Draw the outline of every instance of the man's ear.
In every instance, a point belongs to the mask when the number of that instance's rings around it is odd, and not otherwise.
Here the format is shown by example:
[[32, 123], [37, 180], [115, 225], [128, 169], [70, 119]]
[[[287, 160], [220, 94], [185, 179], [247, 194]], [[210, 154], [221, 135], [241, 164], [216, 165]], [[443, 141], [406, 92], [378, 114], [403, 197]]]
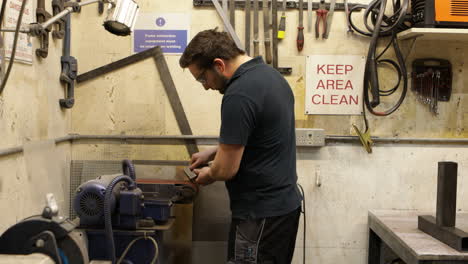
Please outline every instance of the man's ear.
[[216, 70], [220, 73], [224, 73], [226, 69], [226, 65], [224, 60], [219, 58], [215, 58], [213, 62], [213, 65]]

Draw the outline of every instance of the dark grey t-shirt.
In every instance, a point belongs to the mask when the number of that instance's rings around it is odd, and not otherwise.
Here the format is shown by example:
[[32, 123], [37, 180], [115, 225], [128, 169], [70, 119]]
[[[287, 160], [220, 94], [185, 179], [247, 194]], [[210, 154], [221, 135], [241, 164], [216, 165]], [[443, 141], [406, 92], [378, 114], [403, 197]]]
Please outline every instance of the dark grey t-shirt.
[[232, 214], [233, 218], [259, 218], [277, 216], [291, 212], [300, 206], [301, 198], [297, 186], [295, 132], [294, 99], [290, 86], [280, 73], [264, 63], [261, 57], [257, 57], [241, 65], [230, 80], [222, 101], [221, 112], [220, 144], [240, 144], [245, 146], [239, 170], [233, 179], [225, 183], [229, 194]]

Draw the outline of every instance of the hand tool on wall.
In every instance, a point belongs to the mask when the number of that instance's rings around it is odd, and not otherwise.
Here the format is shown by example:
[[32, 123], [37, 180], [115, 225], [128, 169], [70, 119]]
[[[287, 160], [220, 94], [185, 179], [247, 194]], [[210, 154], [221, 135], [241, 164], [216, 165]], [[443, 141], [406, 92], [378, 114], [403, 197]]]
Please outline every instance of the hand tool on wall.
[[[52, 32], [52, 35], [54, 38], [61, 39], [64, 37], [65, 33], [65, 22], [66, 18], [64, 17], [55, 22], [54, 25], [57, 25], [57, 29]], [[53, 0], [52, 2], [52, 6], [53, 14], [54, 16], [58, 14], [64, 10], [64, 4], [63, 0]]]
[[271, 44], [270, 26], [269, 15], [269, 9], [268, 4], [269, 0], [263, 0], [263, 17], [264, 33], [265, 53], [265, 57], [266, 63], [270, 64], [272, 63]]
[[286, 8], [287, 0], [283, 0], [282, 5], [282, 13], [279, 25], [278, 31], [277, 38], [281, 40], [282, 38], [283, 40], [285, 36], [286, 24]]
[[222, 7], [223, 11], [226, 15], [227, 16], [229, 15], [228, 8], [228, 0], [222, 0]]
[[75, 80], [77, 77], [78, 64], [76, 58], [70, 56], [71, 44], [71, 37], [70, 22], [71, 24], [70, 13], [65, 18], [65, 33], [63, 45], [63, 55], [61, 58], [61, 64], [62, 70], [60, 76], [60, 81], [65, 84], [66, 88], [65, 95], [67, 96], [63, 99], [59, 99], [59, 103], [61, 107], [69, 109], [73, 107], [75, 99], [74, 98]]
[[451, 65], [449, 61], [435, 58], [423, 58], [421, 59], [417, 59], [413, 61], [412, 84], [412, 89], [416, 94], [418, 101], [428, 106], [431, 113], [438, 115], [438, 101], [449, 101], [451, 91], [452, 75]]
[[234, 30], [235, 28], [235, 0], [229, 0], [229, 16], [231, 25]]
[[312, 0], [308, 0], [308, 12], [307, 10], [308, 16], [308, 20], [307, 31], [310, 33], [312, 30], [312, 14], [313, 4]]
[[100, 1], [98, 4], [98, 13], [101, 14], [104, 12], [104, 2]]
[[303, 28], [304, 30], [303, 23], [303, 0], [299, 0], [299, 20], [298, 29], [297, 42], [297, 47], [298, 51], [302, 51], [303, 49], [304, 43], [304, 39]]
[[251, 0], [246, 0], [245, 5], [245, 50], [248, 55], [250, 55], [250, 51], [251, 31]]
[[232, 38], [236, 44], [239, 49], [244, 50], [244, 46], [241, 42], [235, 31], [231, 25], [227, 17], [218, 1], [219, 0], [211, 0], [223, 22], [225, 27]]
[[324, 36], [327, 30], [327, 17], [328, 11], [325, 6], [325, 0], [320, 0], [319, 8], [316, 11], [317, 16], [316, 20], [315, 29], [315, 35], [318, 40], [320, 37], [320, 23], [324, 24], [323, 25], [323, 36]]
[[278, 69], [278, 39], [275, 37], [278, 33], [278, 0], [272, 0], [272, 39], [273, 45], [272, 43], [273, 48], [272, 59], [272, 64], [273, 68]]
[[[51, 31], [50, 27], [47, 28], [42, 33], [39, 37], [40, 44], [40, 48], [37, 48], [35, 52], [37, 57], [38, 56], [44, 58], [48, 56], [49, 34], [50, 30]], [[51, 16], [45, 9], [45, 0], [38, 0], [37, 2], [36, 15], [36, 19], [37, 23], [41, 24], [45, 22], [49, 19], [51, 18]]]
[[326, 30], [324, 33], [323, 38], [326, 39], [328, 38], [331, 28], [332, 22], [333, 17], [335, 8], [336, 0], [331, 0], [330, 5], [330, 7], [327, 15]]
[[347, 33], [354, 33], [354, 32], [351, 26], [349, 18], [350, 13], [349, 11], [349, 7], [348, 0], [344, 0], [344, 6], [346, 18], [347, 26]]
[[259, 55], [259, 12], [259, 0], [254, 0], [253, 4], [254, 8], [254, 13], [253, 17], [254, 23], [253, 28], [254, 26], [253, 32], [254, 30], [254, 37], [253, 41], [254, 51], [254, 57], [260, 56]]

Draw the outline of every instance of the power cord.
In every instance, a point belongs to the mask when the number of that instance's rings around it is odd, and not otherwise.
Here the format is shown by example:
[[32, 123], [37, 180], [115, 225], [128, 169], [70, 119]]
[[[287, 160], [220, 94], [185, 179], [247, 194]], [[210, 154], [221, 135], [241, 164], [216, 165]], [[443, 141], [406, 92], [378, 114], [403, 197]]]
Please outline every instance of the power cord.
[[[21, 24], [24, 11], [27, 1], [28, 0], [23, 0], [19, 14], [15, 31], [15, 33], [12, 51], [7, 70], [3, 79], [0, 86], [0, 95], [1, 95], [5, 87], [11, 71], [15, 57], [18, 38], [19, 36], [19, 31]], [[3, 14], [6, 0], [3, 0], [2, 10], [0, 12], [0, 16], [1, 20], [0, 21], [0, 25], [3, 21]], [[4, 59], [6, 58], [1, 58]]]
[[303, 198], [301, 208], [301, 212], [303, 215], [304, 222], [303, 227], [303, 263], [305, 264], [306, 262], [306, 210], [305, 195], [304, 191], [302, 187], [298, 182], [297, 184], [300, 190], [301, 194]]
[[148, 239], [152, 242], [154, 246], [155, 252], [154, 256], [150, 263], [151, 264], [155, 264], [159, 254], [159, 250], [158, 245], [155, 239], [145, 234], [145, 236], [134, 238], [136, 239], [132, 240], [124, 251], [119, 259], [118, 258], [117, 264], [121, 264], [128, 252], [134, 244], [138, 241], [142, 239], [148, 240]]
[[[407, 13], [409, 9], [409, 0], [392, 0], [393, 8], [393, 14], [386, 17], [385, 12], [387, 5], [387, 0], [374, 0], [368, 5], [357, 5], [350, 9], [348, 20], [352, 28], [357, 32], [365, 36], [371, 37], [367, 58], [366, 65], [364, 83], [364, 102], [368, 111], [377, 116], [386, 116], [391, 114], [397, 110], [401, 105], [407, 93], [407, 71], [404, 59], [396, 38], [396, 34], [401, 31], [408, 29], [406, 22], [410, 21]], [[398, 76], [398, 83], [392, 89], [386, 90], [381, 90], [380, 87], [377, 67], [383, 65], [389, 65], [394, 68]], [[399, 98], [395, 105], [385, 111], [381, 112], [374, 110], [380, 103], [380, 96], [388, 96], [396, 92], [400, 86], [403, 79], [403, 89]], [[364, 15], [364, 23], [366, 30], [362, 30], [355, 25], [352, 20], [352, 13], [365, 8]], [[378, 55], [376, 55], [378, 40], [383, 37], [390, 37], [390, 40], [385, 49]], [[389, 59], [380, 59], [392, 45], [397, 58], [397, 62]], [[368, 94], [370, 90], [372, 97]]]

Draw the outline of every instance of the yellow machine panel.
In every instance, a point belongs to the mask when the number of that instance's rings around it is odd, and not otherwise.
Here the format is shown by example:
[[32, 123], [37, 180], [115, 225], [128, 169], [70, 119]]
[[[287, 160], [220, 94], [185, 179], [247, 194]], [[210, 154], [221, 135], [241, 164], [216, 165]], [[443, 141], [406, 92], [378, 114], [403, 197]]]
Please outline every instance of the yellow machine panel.
[[435, 0], [435, 20], [441, 22], [468, 22], [468, 0]]

